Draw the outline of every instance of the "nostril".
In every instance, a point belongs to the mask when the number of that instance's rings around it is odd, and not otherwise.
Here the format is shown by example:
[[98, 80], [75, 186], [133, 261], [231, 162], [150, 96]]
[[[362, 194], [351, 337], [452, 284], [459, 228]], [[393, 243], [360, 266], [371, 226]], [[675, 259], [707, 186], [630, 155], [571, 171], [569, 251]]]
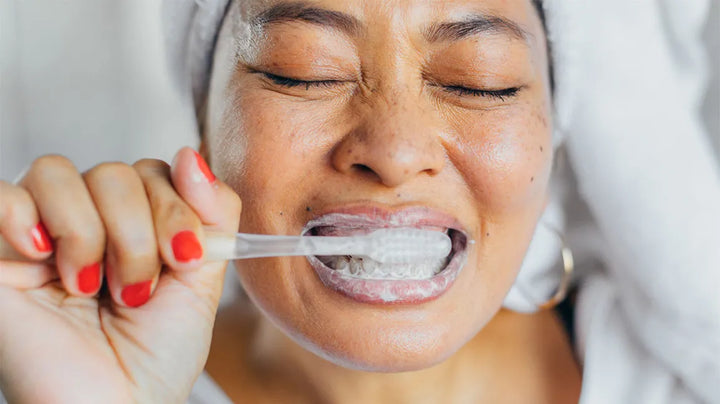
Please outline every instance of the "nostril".
[[369, 166], [362, 164], [353, 164], [353, 166], [355, 169], [356, 170], [365, 173], [374, 173], [374, 172]]
[[356, 163], [351, 166], [352, 171], [353, 171], [361, 176], [373, 181], [383, 182], [383, 178], [379, 174], [379, 173], [368, 165], [364, 164]]

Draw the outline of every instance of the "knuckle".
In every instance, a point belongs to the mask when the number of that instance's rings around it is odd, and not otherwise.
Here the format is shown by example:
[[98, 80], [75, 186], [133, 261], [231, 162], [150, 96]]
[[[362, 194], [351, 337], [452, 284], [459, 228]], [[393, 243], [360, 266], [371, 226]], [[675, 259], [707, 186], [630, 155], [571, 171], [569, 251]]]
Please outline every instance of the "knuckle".
[[41, 176], [56, 172], [59, 170], [75, 170], [75, 167], [71, 160], [64, 156], [55, 154], [48, 154], [40, 157], [33, 161], [28, 172], [28, 175], [39, 175]]
[[160, 217], [163, 223], [167, 223], [180, 222], [187, 219], [189, 217], [194, 218], [194, 215], [189, 207], [182, 202], [176, 200], [164, 203], [161, 207]]
[[4, 181], [0, 181], [0, 225], [7, 221], [11, 222], [21, 218], [24, 219], [34, 214], [34, 201], [28, 192], [24, 189], [20, 187], [12, 185]]
[[105, 234], [102, 228], [97, 228], [93, 225], [82, 230], [73, 230], [68, 233], [61, 236], [60, 239], [73, 248], [77, 248], [82, 247], [82, 249], [93, 248], [102, 248], [105, 244]]
[[161, 160], [155, 159], [151, 159], [148, 158], [139, 160], [132, 165], [137, 170], [142, 173], [165, 173], [169, 170], [170, 166], [165, 162]]
[[15, 219], [26, 213], [26, 206], [17, 199], [13, 199], [7, 203], [6, 203], [2, 212], [0, 212], [0, 217], [4, 219]]
[[108, 162], [106, 163], [102, 163], [94, 167], [87, 172], [85, 176], [87, 180], [94, 182], [98, 180], [123, 180], [137, 175], [134, 169], [130, 166], [124, 163], [118, 162]]
[[117, 237], [113, 239], [113, 247], [117, 259], [121, 261], [127, 262], [135, 260], [144, 260], [158, 257], [157, 256], [156, 240], [155, 242], [154, 234], [138, 232], [130, 237]]

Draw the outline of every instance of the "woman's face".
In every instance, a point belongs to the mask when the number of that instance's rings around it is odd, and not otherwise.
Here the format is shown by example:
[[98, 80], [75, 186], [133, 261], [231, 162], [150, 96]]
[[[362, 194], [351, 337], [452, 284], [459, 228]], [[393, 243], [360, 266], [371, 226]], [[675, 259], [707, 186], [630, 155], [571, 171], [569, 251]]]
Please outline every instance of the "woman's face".
[[381, 227], [417, 227], [449, 232], [453, 240], [453, 250], [447, 259], [402, 266], [380, 265], [349, 256], [337, 259], [294, 257], [235, 261], [244, 289], [265, 315], [302, 346], [342, 366], [379, 371], [398, 371], [424, 368], [443, 360], [472, 338], [496, 313], [515, 278], [544, 205], [552, 158], [548, 62], [542, 23], [529, 0], [443, 1], [411, 0], [320, 0], [297, 3], [258, 0], [233, 3], [218, 39], [207, 110], [204, 143], [215, 172], [236, 190], [244, 202], [240, 232], [298, 235], [304, 231], [321, 236], [365, 233]]

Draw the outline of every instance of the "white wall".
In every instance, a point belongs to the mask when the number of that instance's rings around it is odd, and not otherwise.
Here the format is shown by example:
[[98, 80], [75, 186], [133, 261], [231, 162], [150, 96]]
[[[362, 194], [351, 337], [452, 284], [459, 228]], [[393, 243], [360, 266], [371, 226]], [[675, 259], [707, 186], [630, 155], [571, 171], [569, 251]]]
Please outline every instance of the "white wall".
[[102, 161], [117, 160], [132, 162], [143, 157], [171, 158], [174, 151], [184, 144], [196, 146], [197, 140], [190, 130], [192, 123], [180, 110], [180, 105], [172, 91], [165, 69], [163, 47], [159, 20], [160, 0], [134, 0], [2, 0], [0, 4], [0, 65], [2, 69], [0, 101], [0, 179], [12, 179], [36, 156], [48, 153], [58, 153], [69, 156], [80, 169], [86, 169]]

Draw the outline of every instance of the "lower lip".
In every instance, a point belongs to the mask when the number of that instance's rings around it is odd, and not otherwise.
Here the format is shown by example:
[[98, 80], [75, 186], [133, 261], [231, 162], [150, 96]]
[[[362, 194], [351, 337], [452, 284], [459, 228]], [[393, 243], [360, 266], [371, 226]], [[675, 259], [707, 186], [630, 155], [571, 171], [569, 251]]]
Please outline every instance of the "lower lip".
[[313, 256], [307, 257], [312, 266], [325, 286], [340, 293], [349, 298], [362, 303], [375, 304], [420, 304], [436, 299], [447, 291], [453, 284], [465, 263], [467, 256], [467, 248], [454, 241], [454, 255], [446, 267], [439, 273], [431, 278], [422, 280], [395, 280], [363, 279], [347, 275], [334, 270], [323, 264], [320, 260]]

